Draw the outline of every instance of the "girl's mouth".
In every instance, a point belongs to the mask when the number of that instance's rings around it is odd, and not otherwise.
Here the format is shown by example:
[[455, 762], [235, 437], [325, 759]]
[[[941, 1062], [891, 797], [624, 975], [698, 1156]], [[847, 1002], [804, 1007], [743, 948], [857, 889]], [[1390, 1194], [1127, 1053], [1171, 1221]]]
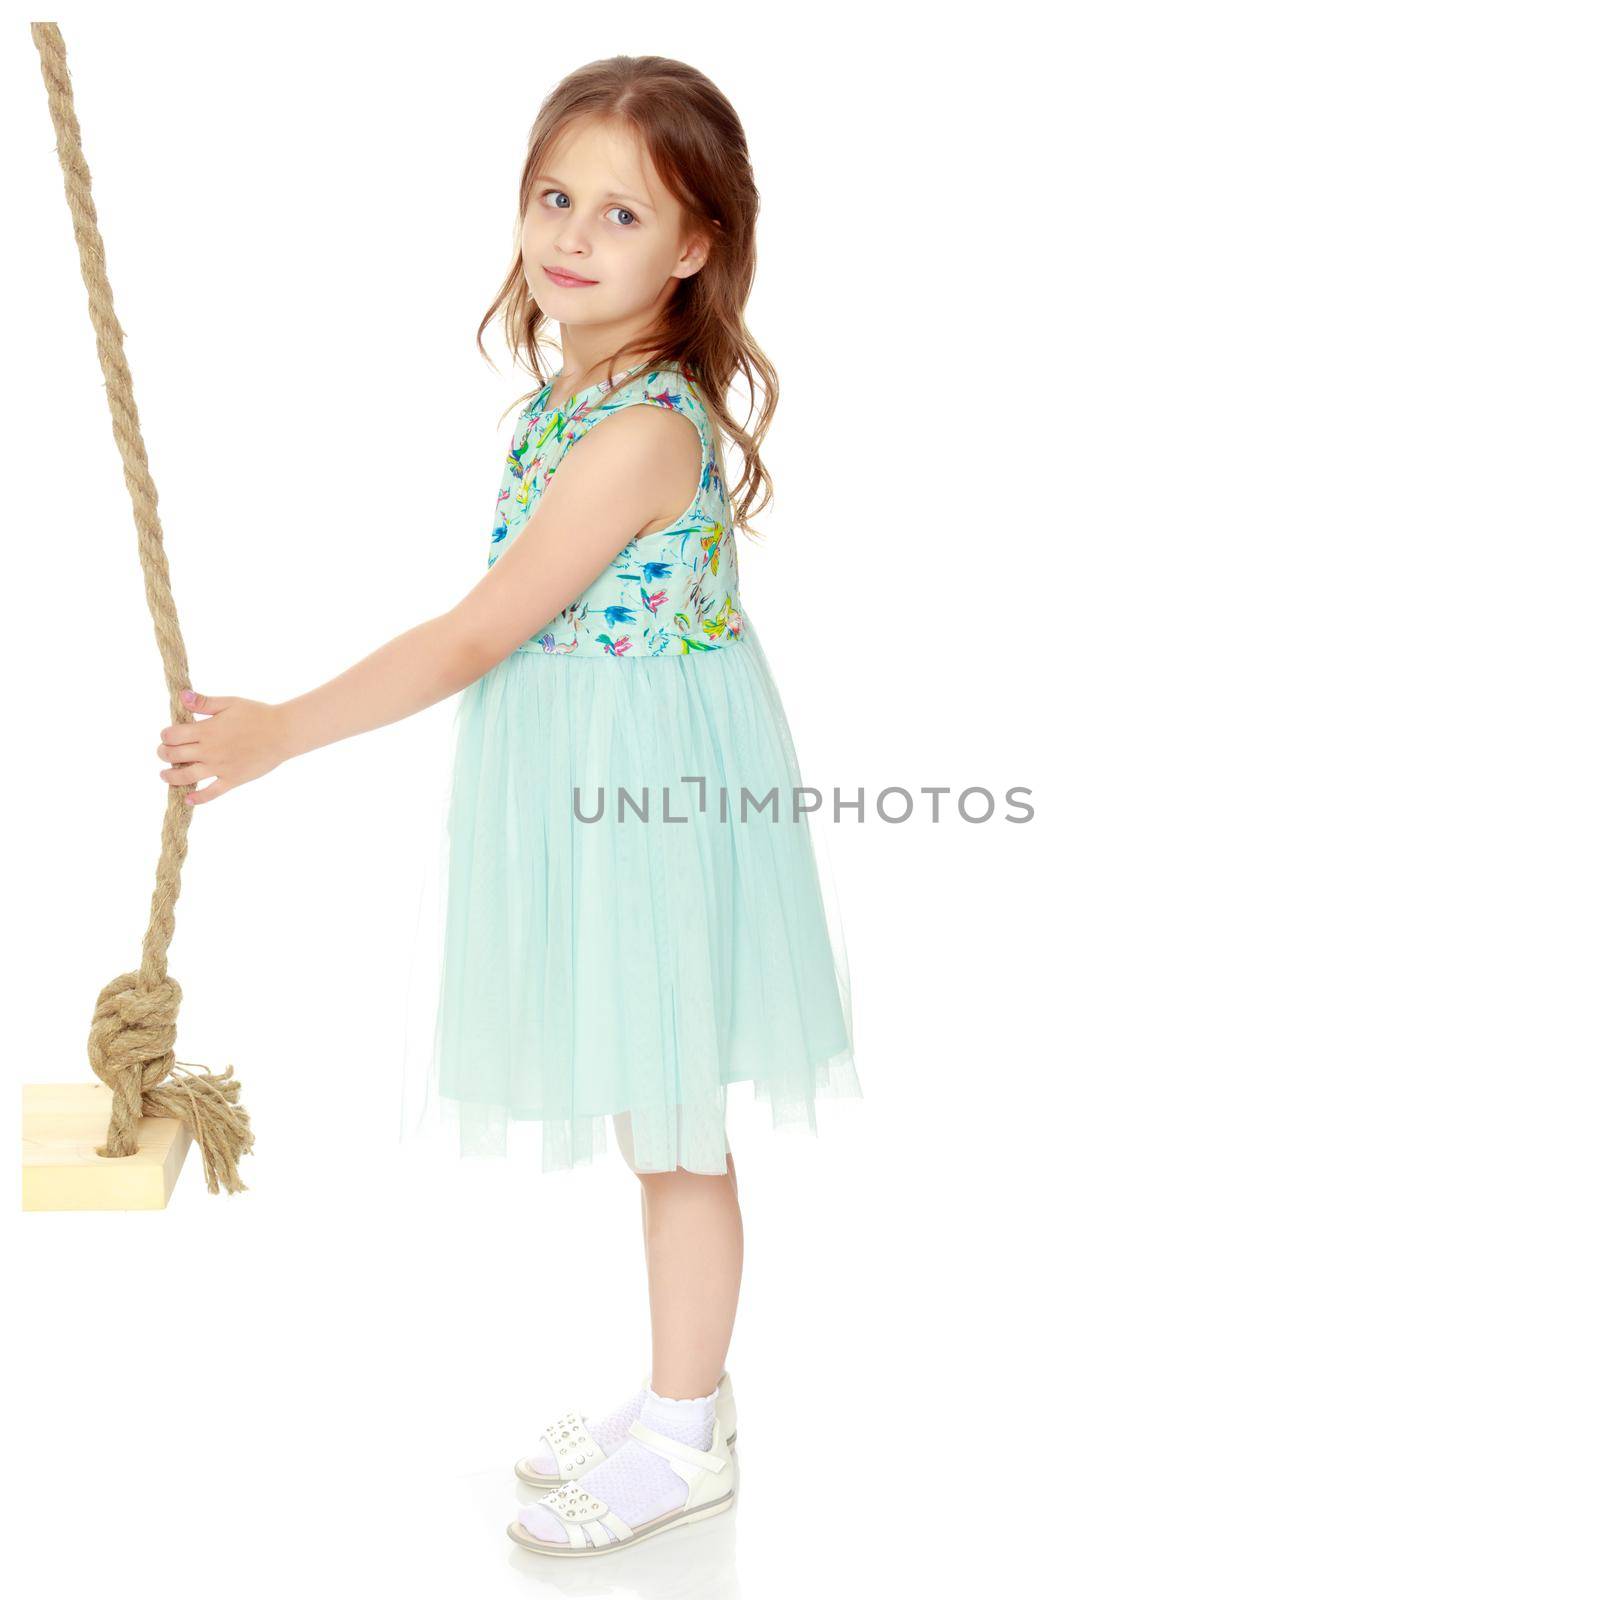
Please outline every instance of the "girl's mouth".
[[544, 266], [543, 271], [551, 281], [559, 286], [568, 287], [574, 287], [593, 286], [597, 280], [588, 280]]

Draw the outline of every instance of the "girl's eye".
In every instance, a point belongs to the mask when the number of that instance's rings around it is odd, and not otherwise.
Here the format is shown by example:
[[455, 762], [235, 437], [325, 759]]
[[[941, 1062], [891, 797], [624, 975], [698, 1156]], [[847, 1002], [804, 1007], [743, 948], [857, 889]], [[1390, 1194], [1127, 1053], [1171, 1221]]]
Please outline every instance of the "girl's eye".
[[[540, 197], [541, 201], [547, 201], [551, 195], [556, 195], [569, 202], [567, 206], [558, 206], [557, 209], [570, 209], [570, 201], [563, 191], [551, 189], [542, 190]], [[622, 206], [615, 206], [608, 209], [621, 212], [625, 216], [632, 219], [634, 224], [638, 221], [637, 215], [627, 208]], [[626, 227], [633, 224], [625, 224]]]

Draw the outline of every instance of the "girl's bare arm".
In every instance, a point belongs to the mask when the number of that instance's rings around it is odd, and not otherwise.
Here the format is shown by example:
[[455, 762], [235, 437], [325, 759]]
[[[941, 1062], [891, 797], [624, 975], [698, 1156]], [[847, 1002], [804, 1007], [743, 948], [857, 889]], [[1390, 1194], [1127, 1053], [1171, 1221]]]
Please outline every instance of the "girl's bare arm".
[[633, 406], [604, 419], [570, 448], [543, 491], [533, 515], [510, 540], [486, 575], [451, 610], [411, 628], [322, 686], [278, 705], [226, 696], [197, 696], [193, 707], [206, 718], [163, 728], [157, 754], [171, 764], [160, 774], [169, 784], [192, 785], [214, 776], [217, 781], [186, 798], [197, 805], [264, 774], [288, 758], [410, 716], [474, 682], [584, 591], [641, 529], [680, 510], [700, 481], [700, 445], [694, 425], [661, 407]]

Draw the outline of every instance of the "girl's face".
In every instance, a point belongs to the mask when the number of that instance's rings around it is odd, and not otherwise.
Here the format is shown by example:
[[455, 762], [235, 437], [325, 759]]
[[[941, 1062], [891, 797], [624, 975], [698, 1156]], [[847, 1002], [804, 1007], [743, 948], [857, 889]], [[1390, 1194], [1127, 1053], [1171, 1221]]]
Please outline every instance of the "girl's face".
[[[631, 128], [589, 121], [569, 128], [547, 156], [536, 175], [523, 221], [521, 241], [525, 280], [541, 312], [567, 329], [582, 327], [589, 334], [619, 333], [624, 341], [651, 323], [674, 291], [674, 279], [689, 277], [703, 265], [708, 253], [704, 241], [681, 239], [685, 211], [662, 184]], [[583, 283], [560, 281], [561, 273], [572, 274]]]

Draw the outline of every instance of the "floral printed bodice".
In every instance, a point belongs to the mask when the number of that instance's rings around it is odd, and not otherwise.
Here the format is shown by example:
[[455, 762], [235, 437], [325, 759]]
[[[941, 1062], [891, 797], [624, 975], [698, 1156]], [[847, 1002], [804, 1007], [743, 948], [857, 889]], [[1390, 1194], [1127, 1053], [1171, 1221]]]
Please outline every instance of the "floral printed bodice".
[[634, 403], [668, 406], [691, 419], [701, 439], [701, 477], [692, 503], [670, 527], [632, 539], [589, 587], [517, 650], [555, 655], [608, 656], [621, 659], [684, 654], [724, 648], [742, 639], [736, 551], [730, 507], [720, 467], [713, 424], [697, 390], [675, 362], [627, 368], [614, 386], [602, 381], [575, 393], [563, 407], [548, 406], [553, 378], [519, 416], [501, 482], [488, 562], [490, 567], [533, 512], [541, 493], [574, 441], [607, 416]]

